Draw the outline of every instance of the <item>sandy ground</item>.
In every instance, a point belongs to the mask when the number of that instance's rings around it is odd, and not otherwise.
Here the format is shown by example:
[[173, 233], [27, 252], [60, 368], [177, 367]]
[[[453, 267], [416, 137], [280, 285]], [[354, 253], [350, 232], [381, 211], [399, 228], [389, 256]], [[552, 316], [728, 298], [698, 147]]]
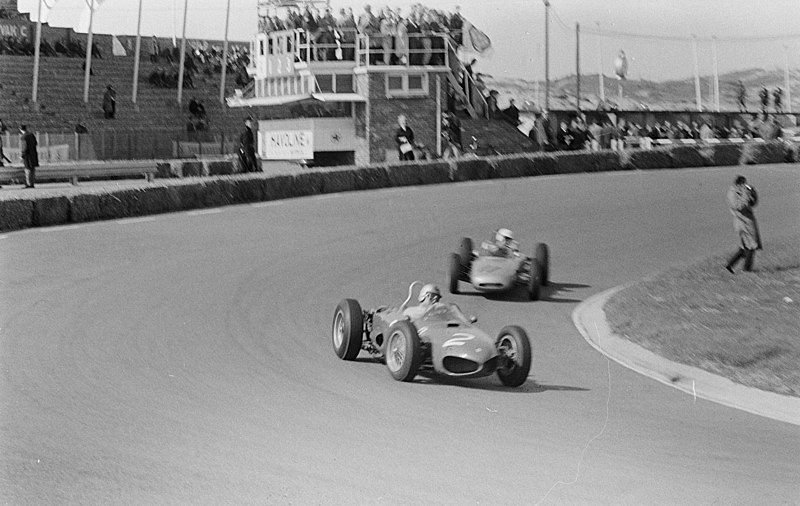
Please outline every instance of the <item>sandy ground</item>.
[[[353, 193], [0, 234], [0, 504], [326, 504], [486, 504], [795, 504], [800, 502], [800, 428], [692, 397], [623, 368], [589, 347], [569, 319], [578, 301], [659, 269], [736, 246], [724, 193], [736, 174], [743, 172], [761, 192], [758, 214], [764, 237], [800, 232], [800, 169], [795, 165], [548, 177]], [[550, 244], [552, 285], [541, 302], [466, 294], [450, 297], [492, 334], [508, 323], [522, 325], [531, 337], [535, 361], [529, 381], [519, 389], [503, 388], [495, 377], [469, 383], [420, 378], [408, 385], [393, 381], [383, 365], [365, 357], [348, 364], [333, 354], [329, 336], [333, 308], [342, 297], [358, 298], [365, 307], [400, 302], [413, 279], [444, 282], [447, 253], [455, 250], [462, 235], [482, 239], [499, 225], [513, 229], [530, 253], [536, 240]]]

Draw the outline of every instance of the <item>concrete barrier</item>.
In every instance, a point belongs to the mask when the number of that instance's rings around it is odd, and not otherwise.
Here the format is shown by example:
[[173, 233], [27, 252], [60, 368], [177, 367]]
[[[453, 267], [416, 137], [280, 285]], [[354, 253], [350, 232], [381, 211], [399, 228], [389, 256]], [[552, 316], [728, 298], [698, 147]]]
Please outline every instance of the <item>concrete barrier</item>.
[[650, 150], [632, 150], [600, 152], [539, 153], [414, 163], [401, 163], [360, 168], [353, 167], [310, 170], [273, 175], [254, 173], [193, 178], [174, 178], [175, 174], [211, 173], [210, 163], [220, 164], [214, 171], [224, 171], [235, 165], [228, 161], [201, 162], [197, 161], [165, 162], [159, 165], [160, 171], [173, 175], [173, 179], [164, 179], [135, 188], [86, 188], [83, 193], [72, 193], [62, 196], [32, 192], [21, 198], [0, 198], [0, 230], [16, 230], [27, 227], [128, 217], [322, 194], [389, 187], [436, 184], [474, 180], [588, 172], [730, 165], [733, 160], [743, 163], [779, 163], [796, 155], [789, 149], [790, 143], [763, 143], [674, 145]]

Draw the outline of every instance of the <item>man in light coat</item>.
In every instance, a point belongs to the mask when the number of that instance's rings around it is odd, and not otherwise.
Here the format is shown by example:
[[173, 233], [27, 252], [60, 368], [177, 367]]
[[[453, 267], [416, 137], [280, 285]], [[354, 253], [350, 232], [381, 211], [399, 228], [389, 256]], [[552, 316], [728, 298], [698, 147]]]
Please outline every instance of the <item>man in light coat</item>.
[[740, 242], [739, 250], [731, 257], [725, 267], [729, 272], [734, 273], [733, 267], [744, 257], [744, 271], [751, 271], [756, 250], [762, 249], [762, 245], [759, 231], [753, 209], [758, 204], [758, 197], [755, 189], [748, 185], [745, 177], [740, 175], [736, 177], [734, 185], [729, 188], [727, 195], [730, 210], [734, 217], [734, 230], [738, 235]]

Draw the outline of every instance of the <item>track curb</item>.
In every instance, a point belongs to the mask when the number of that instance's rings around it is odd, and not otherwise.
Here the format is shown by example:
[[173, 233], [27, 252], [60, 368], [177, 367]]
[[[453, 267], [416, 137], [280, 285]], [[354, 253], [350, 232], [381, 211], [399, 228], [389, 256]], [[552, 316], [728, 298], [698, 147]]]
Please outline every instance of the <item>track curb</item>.
[[572, 314], [573, 323], [589, 345], [610, 359], [633, 371], [689, 394], [706, 400], [768, 418], [800, 426], [800, 398], [769, 392], [735, 383], [727, 378], [693, 367], [668, 360], [612, 332], [605, 316], [604, 305], [609, 298], [630, 285], [621, 285], [594, 295], [577, 305]]

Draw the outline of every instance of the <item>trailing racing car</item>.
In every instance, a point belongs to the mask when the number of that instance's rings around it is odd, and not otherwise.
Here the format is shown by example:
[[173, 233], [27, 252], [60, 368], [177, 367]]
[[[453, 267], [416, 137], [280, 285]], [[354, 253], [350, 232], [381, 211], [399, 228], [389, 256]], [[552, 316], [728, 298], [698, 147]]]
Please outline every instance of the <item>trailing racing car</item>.
[[[385, 306], [365, 311], [355, 299], [344, 299], [338, 305], [334, 313], [332, 329], [332, 343], [336, 355], [343, 360], [354, 361], [362, 349], [377, 357], [383, 358], [392, 377], [399, 381], [412, 381], [419, 372], [433, 371], [445, 376], [461, 378], [474, 378], [487, 376], [496, 372], [503, 385], [517, 387], [525, 382], [531, 367], [531, 349], [527, 333], [519, 326], [505, 326], [494, 339], [474, 325], [478, 318], [465, 316], [456, 304], [439, 302], [438, 288], [428, 284], [421, 290], [417, 305], [409, 305], [416, 285], [422, 283], [415, 281], [410, 285], [407, 299], [399, 306]], [[427, 295], [438, 295], [430, 298], [434, 302], [426, 303]]]
[[448, 257], [447, 284], [450, 293], [459, 294], [459, 281], [469, 282], [476, 290], [486, 293], [510, 291], [520, 286], [524, 287], [530, 300], [539, 300], [541, 288], [549, 283], [549, 247], [543, 243], [536, 243], [534, 255], [530, 257], [521, 254], [508, 229], [501, 229], [496, 232], [496, 242], [482, 241], [480, 248], [474, 249], [472, 240], [466, 237], [462, 238], [459, 253], [453, 253]]

